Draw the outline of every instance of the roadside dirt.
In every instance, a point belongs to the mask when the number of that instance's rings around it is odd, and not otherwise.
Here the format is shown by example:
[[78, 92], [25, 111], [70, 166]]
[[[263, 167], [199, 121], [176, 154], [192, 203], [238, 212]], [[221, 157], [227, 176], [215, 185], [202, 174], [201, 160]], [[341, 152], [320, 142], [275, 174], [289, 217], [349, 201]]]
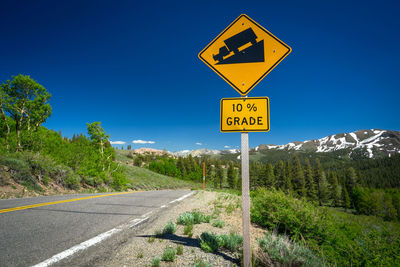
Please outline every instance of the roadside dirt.
[[[216, 253], [208, 253], [203, 251], [200, 247], [199, 238], [202, 232], [210, 232], [218, 234], [242, 233], [241, 208], [241, 197], [231, 194], [215, 192], [207, 192], [200, 191], [193, 196], [168, 209], [168, 212], [164, 212], [151, 224], [145, 227], [125, 244], [107, 260], [95, 265], [104, 266], [152, 266], [152, 263], [155, 258], [160, 258], [166, 248], [175, 248], [179, 245], [183, 246], [183, 251], [182, 255], [177, 255], [175, 260], [172, 262], [161, 261], [159, 266], [240, 266], [240, 254], [223, 250]], [[168, 222], [172, 222], [176, 223], [179, 215], [188, 211], [199, 211], [205, 214], [214, 215], [225, 222], [225, 226], [221, 228], [213, 227], [211, 223], [194, 224], [192, 238], [184, 234], [184, 226], [178, 224], [175, 234], [167, 235], [160, 237], [156, 237], [155, 233], [162, 230]], [[263, 230], [253, 225], [251, 229], [252, 245], [254, 252], [257, 247], [257, 238], [261, 238], [264, 234]], [[194, 265], [201, 262], [209, 265]]]

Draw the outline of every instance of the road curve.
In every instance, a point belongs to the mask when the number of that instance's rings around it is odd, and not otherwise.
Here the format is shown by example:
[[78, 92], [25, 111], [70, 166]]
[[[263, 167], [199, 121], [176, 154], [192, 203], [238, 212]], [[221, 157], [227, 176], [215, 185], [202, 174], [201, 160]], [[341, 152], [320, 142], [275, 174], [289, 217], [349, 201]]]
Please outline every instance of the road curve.
[[[0, 266], [29, 266], [44, 262], [52, 257], [88, 240], [95, 238], [115, 228], [130, 222], [138, 222], [150, 213], [166, 207], [170, 204], [188, 194], [190, 190], [161, 190], [159, 191], [135, 192], [124, 194], [86, 194], [40, 197], [33, 198], [0, 200]], [[19, 207], [27, 207], [19, 210]]]

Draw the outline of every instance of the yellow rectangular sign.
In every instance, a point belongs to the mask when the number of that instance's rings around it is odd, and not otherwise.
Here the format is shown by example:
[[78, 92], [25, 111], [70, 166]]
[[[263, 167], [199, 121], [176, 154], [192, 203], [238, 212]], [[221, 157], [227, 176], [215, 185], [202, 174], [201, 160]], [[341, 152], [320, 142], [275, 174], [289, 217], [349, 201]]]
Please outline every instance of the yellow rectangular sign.
[[241, 98], [225, 98], [221, 99], [220, 110], [220, 132], [268, 132], [270, 129], [269, 97], [243, 97]]

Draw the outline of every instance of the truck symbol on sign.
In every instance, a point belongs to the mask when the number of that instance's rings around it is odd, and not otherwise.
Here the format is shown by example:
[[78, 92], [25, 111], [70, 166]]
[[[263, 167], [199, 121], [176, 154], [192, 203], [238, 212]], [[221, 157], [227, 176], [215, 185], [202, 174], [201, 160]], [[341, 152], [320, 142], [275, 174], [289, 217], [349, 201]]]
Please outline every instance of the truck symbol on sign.
[[[215, 55], [213, 53], [213, 59], [217, 62], [216, 65], [225, 64], [251, 63], [258, 62], [265, 62], [264, 53], [264, 40], [257, 42], [257, 37], [251, 27], [245, 30], [224, 40], [225, 45], [219, 49], [219, 53]], [[239, 49], [250, 42], [252, 44], [243, 50], [239, 51]], [[229, 55], [233, 53], [230, 57]]]

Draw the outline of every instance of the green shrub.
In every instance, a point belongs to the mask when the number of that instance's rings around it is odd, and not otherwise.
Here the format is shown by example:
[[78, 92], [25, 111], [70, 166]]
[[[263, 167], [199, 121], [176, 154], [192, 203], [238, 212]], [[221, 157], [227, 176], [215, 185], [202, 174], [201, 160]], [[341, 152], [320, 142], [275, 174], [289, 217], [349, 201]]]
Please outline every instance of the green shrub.
[[158, 267], [160, 265], [161, 259], [162, 258], [157, 257], [155, 258], [153, 258], [151, 262], [151, 266], [154, 267]]
[[64, 185], [69, 188], [72, 189], [76, 190], [79, 189], [81, 180], [81, 177], [79, 175], [72, 173], [65, 179], [64, 180]]
[[162, 258], [161, 256], [161, 260], [166, 261], [173, 262], [175, 260], [176, 256], [176, 250], [172, 248], [166, 248], [163, 253]]
[[28, 164], [23, 160], [11, 157], [3, 156], [1, 157], [0, 158], [0, 164], [7, 166], [11, 169], [12, 177], [16, 182], [21, 183], [27, 181], [32, 181], [33, 179], [30, 172], [30, 168]]
[[178, 220], [177, 218], [177, 223], [183, 225], [193, 225], [194, 223], [194, 217], [192, 213], [190, 212], [186, 212], [184, 213], [179, 215]]
[[187, 225], [185, 225], [184, 230], [184, 234], [187, 235], [193, 234], [193, 225], [191, 224]]
[[291, 240], [304, 244], [321, 258], [325, 260], [330, 264], [340, 266], [364, 266], [368, 265], [379, 266], [400, 266], [400, 226], [396, 223], [385, 222], [381, 219], [372, 216], [354, 215], [326, 208], [316, 207], [308, 202], [296, 199], [281, 192], [274, 190], [269, 191], [261, 188], [252, 194], [251, 220], [272, 231], [276, 230], [278, 234], [287, 234]]
[[195, 211], [193, 212], [192, 213], [194, 220], [194, 224], [198, 224], [202, 223], [204, 219], [204, 215], [202, 213]]
[[11, 175], [13, 180], [18, 183], [22, 184], [30, 190], [39, 191], [43, 190], [39, 185], [36, 180], [31, 174], [31, 168], [28, 162], [22, 157], [25, 154], [8, 154], [0, 156], [0, 164], [7, 166], [11, 169]]
[[203, 218], [203, 222], [206, 223], [210, 223], [210, 222], [212, 218], [212, 216], [210, 215], [204, 215]]
[[155, 239], [155, 238], [156, 237], [152, 236], [148, 238], [148, 243], [154, 243]]
[[239, 249], [241, 246], [243, 242], [243, 240], [242, 236], [234, 233], [230, 233], [229, 235], [221, 235], [219, 236], [222, 241], [222, 247], [232, 252], [239, 251]]
[[200, 259], [195, 259], [193, 267], [212, 267], [212, 265], [211, 264]]
[[280, 265], [287, 266], [307, 266], [311, 267], [318, 266], [323, 266], [323, 263], [307, 248], [290, 241], [288, 237], [284, 235], [279, 236], [266, 232], [264, 238], [258, 240], [259, 246], [259, 251], [257, 257], [257, 262], [262, 266], [272, 265], [276, 266]]
[[216, 220], [211, 221], [212, 226], [220, 228], [223, 228], [225, 226], [225, 222], [224, 221], [219, 219], [214, 219]]
[[222, 244], [221, 240], [217, 240], [219, 239], [217, 235], [213, 233], [203, 232], [200, 237], [200, 246], [204, 251], [209, 252], [217, 252]]
[[301, 237], [314, 238], [318, 236], [325, 235], [325, 222], [327, 215], [326, 209], [316, 209], [313, 204], [297, 199], [286, 194], [280, 191], [273, 190], [269, 191], [265, 189], [260, 189], [252, 193], [251, 221], [256, 223], [271, 230], [277, 230], [279, 234], [287, 234], [292, 238], [300, 241]]
[[177, 220], [177, 223], [180, 224], [185, 225], [207, 223], [209, 223], [212, 217], [213, 216], [208, 215], [204, 215], [204, 214], [198, 211], [194, 211], [190, 212], [186, 212], [182, 214], [180, 214]]
[[228, 235], [222, 234], [224, 235], [217, 235], [213, 233], [203, 232], [200, 237], [200, 245], [203, 250], [207, 252], [216, 252], [221, 248], [223, 248], [233, 252], [239, 251], [239, 249], [242, 244], [243, 240], [242, 236], [232, 233]]
[[112, 185], [111, 183], [112, 188], [118, 191], [126, 190], [124, 189], [126, 188], [128, 181], [124, 170], [122, 170], [120, 171], [114, 172], [112, 175]]
[[140, 258], [143, 258], [143, 253], [144, 252], [140, 251], [137, 256], [138, 260]]
[[183, 253], [183, 246], [182, 245], [178, 245], [176, 249], [176, 254], [178, 255], [182, 255]]
[[230, 215], [236, 208], [234, 204], [233, 203], [229, 203], [228, 206], [225, 207], [225, 210], [228, 215]]
[[163, 234], [174, 234], [176, 231], [176, 225], [172, 222], [168, 222], [164, 228], [163, 230]]

